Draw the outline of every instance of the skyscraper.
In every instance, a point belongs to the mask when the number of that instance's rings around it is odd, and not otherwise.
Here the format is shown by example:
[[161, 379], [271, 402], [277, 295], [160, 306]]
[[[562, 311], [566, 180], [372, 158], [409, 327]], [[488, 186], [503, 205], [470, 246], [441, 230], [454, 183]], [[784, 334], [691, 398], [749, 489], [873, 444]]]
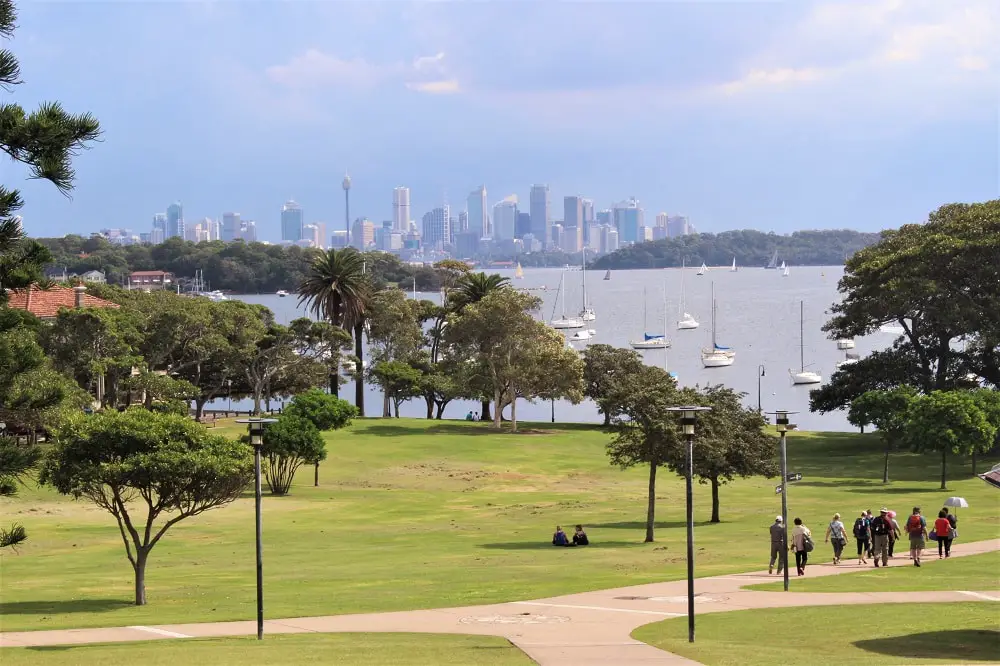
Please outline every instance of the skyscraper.
[[543, 247], [550, 245], [552, 241], [550, 212], [549, 207], [549, 189], [547, 185], [537, 184], [532, 186], [529, 198], [529, 208], [531, 219], [531, 229], [534, 237], [543, 243]]
[[241, 217], [240, 213], [232, 212], [227, 212], [222, 214], [221, 240], [228, 242], [232, 242], [240, 237], [241, 223]]
[[498, 241], [503, 240], [513, 240], [515, 237], [518, 212], [518, 197], [514, 193], [493, 206], [493, 239]]
[[562, 249], [567, 252], [574, 253], [581, 249], [583, 234], [583, 200], [578, 196], [564, 196], [563, 239]]
[[468, 232], [478, 234], [479, 239], [486, 236], [489, 230], [487, 195], [487, 191], [485, 185], [481, 185], [470, 193], [467, 198], [468, 226], [467, 228]]
[[160, 213], [154, 215], [150, 237], [150, 244], [162, 244], [166, 238], [167, 218], [166, 214]]
[[256, 222], [252, 220], [245, 220], [241, 222], [240, 229], [240, 238], [247, 243], [253, 243], [257, 242]]
[[666, 228], [669, 218], [668, 214], [664, 212], [656, 214], [655, 221], [655, 227], [662, 228]]
[[304, 218], [304, 213], [301, 207], [294, 200], [289, 200], [283, 205], [281, 213], [281, 241], [297, 242], [302, 239], [303, 234]]
[[185, 227], [183, 215], [183, 208], [180, 202], [175, 202], [167, 207], [166, 214], [166, 219], [165, 238], [178, 237], [185, 238]]
[[519, 211], [517, 221], [515, 227], [515, 238], [521, 238], [532, 235], [531, 228], [531, 220], [530, 213]]
[[614, 216], [614, 226], [618, 232], [618, 239], [620, 243], [634, 243], [643, 241], [639, 235], [639, 228], [644, 225], [643, 210], [639, 207], [637, 199], [633, 197], [626, 201], [615, 205], [613, 210]]
[[450, 212], [449, 208], [446, 204], [445, 206], [434, 209], [423, 216], [422, 221], [422, 233], [423, 241], [425, 246], [433, 249], [440, 249], [445, 244], [450, 242]]
[[398, 187], [393, 190], [393, 229], [404, 233], [409, 231], [410, 215], [410, 192], [408, 187]]
[[595, 221], [595, 214], [593, 201], [589, 199], [581, 199], [582, 206], [583, 226], [583, 244], [588, 247], [592, 247], [591, 242], [590, 230]]

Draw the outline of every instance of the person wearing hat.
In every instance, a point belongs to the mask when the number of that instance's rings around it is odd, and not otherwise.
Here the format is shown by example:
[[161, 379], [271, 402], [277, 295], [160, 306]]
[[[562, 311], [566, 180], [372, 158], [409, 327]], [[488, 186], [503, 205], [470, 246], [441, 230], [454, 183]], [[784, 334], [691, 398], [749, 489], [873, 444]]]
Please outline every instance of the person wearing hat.
[[771, 553], [768, 573], [773, 574], [776, 559], [777, 561], [777, 573], [782, 575], [784, 562], [784, 548], [786, 533], [782, 515], [777, 515], [774, 522], [770, 527], [770, 533]]
[[888, 516], [888, 509], [884, 507], [880, 509], [880, 516], [873, 518], [870, 527], [873, 540], [873, 551], [874, 567], [879, 568], [879, 559], [881, 556], [883, 568], [888, 566], [888, 555], [889, 543], [893, 528], [891, 520]]

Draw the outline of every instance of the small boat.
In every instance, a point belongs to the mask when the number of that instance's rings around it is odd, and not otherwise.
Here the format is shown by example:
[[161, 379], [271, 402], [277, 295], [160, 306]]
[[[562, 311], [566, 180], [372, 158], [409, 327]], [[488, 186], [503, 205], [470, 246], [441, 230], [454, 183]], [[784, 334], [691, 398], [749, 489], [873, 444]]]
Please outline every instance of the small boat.
[[608, 269], [603, 279], [603, 280], [608, 281], [611, 279], [611, 273], [610, 269]]
[[714, 367], [725, 367], [730, 366], [734, 363], [735, 357], [735, 353], [730, 348], [718, 345], [716, 338], [716, 330], [717, 308], [714, 286], [714, 281], [712, 284], [712, 347], [708, 348], [703, 348], [701, 352], [703, 366], [707, 368]]
[[788, 277], [790, 274], [789, 268], [787, 266], [783, 266], [782, 273], [782, 277]]
[[851, 353], [845, 353], [845, 359], [836, 363], [836, 367], [838, 370], [842, 368], [856, 363], [860, 360], [860, 355]]
[[736, 263], [736, 257], [734, 256], [730, 272], [737, 272], [738, 269]]
[[643, 338], [639, 340], [633, 340], [629, 343], [632, 348], [637, 350], [654, 349], [663, 349], [670, 346], [670, 343], [662, 333], [647, 333], [647, 314], [646, 291], [644, 286], [643, 329]]
[[846, 350], [855, 348], [855, 343], [853, 339], [843, 338], [845, 339], [837, 339], [836, 344], [838, 350]]
[[220, 291], [215, 290], [208, 292], [199, 292], [198, 296], [199, 295], [208, 299], [214, 302], [229, 301], [228, 297]]
[[688, 330], [698, 328], [699, 322], [690, 314], [684, 311], [684, 262], [682, 259], [682, 270], [681, 277], [680, 298], [678, 304], [678, 317], [677, 326], [678, 330]]
[[777, 265], [778, 251], [776, 248], [770, 261], [765, 267], [765, 269], [777, 269]]
[[290, 294], [285, 290], [278, 290], [275, 294], [279, 297], [286, 297]]
[[[578, 318], [567, 318], [565, 312], [565, 300], [563, 293], [563, 288], [565, 280], [565, 272], [561, 277], [559, 286], [556, 296], [556, 302], [553, 307], [552, 317], [550, 324], [553, 328], [559, 330], [583, 328], [584, 322]], [[555, 310], [562, 302], [562, 312], [559, 318], [555, 318]], [[559, 296], [563, 296], [561, 300]]]
[[800, 385], [813, 384], [822, 383], [823, 379], [819, 373], [813, 371], [807, 370], [804, 361], [804, 301], [800, 301], [800, 371], [796, 373], [789, 369], [789, 373], [792, 379], [793, 384]]
[[522, 267], [518, 261], [515, 270], [514, 275], [515, 279], [524, 279], [524, 273]]
[[704, 261], [701, 267], [696, 274], [700, 276], [704, 275], [708, 270], [708, 268]]
[[592, 329], [587, 329], [578, 331], [568, 338], [572, 341], [583, 341], [591, 339], [596, 333], [596, 331]]

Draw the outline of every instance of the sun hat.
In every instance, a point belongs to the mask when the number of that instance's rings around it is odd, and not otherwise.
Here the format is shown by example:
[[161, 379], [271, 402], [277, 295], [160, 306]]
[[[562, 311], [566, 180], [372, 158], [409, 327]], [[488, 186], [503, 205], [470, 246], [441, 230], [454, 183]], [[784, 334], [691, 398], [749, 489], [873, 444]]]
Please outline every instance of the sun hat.
[[781, 515], [777, 515], [776, 517], [776, 521], [781, 522], [783, 521], [783, 517]]
[[880, 513], [888, 513], [888, 509], [886, 507], [882, 507], [880, 510]]

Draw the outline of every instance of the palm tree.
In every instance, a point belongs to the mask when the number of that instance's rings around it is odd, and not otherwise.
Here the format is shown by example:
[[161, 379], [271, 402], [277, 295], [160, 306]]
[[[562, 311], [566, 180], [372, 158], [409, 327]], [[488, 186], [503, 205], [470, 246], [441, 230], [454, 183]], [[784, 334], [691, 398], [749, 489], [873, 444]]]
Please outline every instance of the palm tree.
[[[487, 274], [483, 272], [467, 273], [458, 278], [455, 288], [449, 295], [449, 299], [454, 311], [459, 313], [466, 306], [480, 301], [492, 292], [511, 288], [509, 278], [503, 277], [498, 274]], [[481, 404], [481, 418], [485, 421], [490, 420], [490, 399], [482, 399]]]
[[[365, 261], [363, 255], [352, 247], [339, 250], [331, 249], [315, 257], [298, 289], [300, 304], [306, 302], [311, 312], [337, 326], [353, 332], [356, 360], [355, 374], [356, 390], [356, 405], [361, 415], [364, 416], [364, 394], [362, 337], [366, 310], [371, 292], [371, 286], [365, 274]], [[339, 373], [335, 371], [330, 376], [330, 393], [337, 394], [339, 387]]]

